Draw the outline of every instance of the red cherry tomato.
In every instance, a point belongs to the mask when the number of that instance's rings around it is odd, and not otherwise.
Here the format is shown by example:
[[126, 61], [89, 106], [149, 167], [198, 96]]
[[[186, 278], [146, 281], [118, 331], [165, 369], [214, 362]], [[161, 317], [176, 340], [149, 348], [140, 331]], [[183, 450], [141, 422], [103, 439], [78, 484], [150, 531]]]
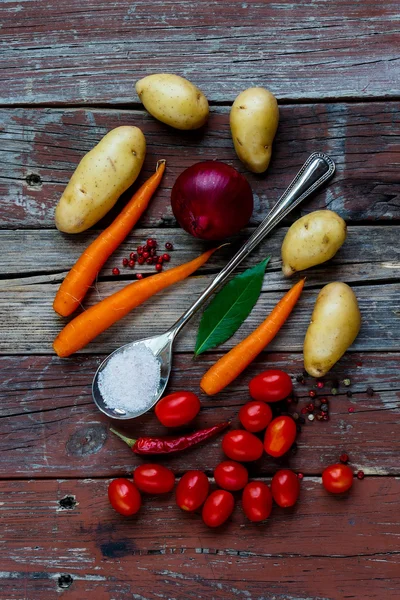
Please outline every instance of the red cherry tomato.
[[204, 523], [210, 527], [217, 527], [223, 524], [229, 517], [232, 513], [234, 508], [234, 500], [233, 496], [229, 491], [223, 490], [217, 490], [212, 492], [205, 502], [202, 511], [202, 516]]
[[328, 492], [337, 494], [345, 492], [349, 490], [353, 483], [353, 473], [350, 467], [344, 464], [339, 463], [328, 466], [323, 472], [322, 481], [325, 488]]
[[239, 415], [239, 419], [245, 429], [251, 432], [259, 432], [265, 429], [272, 419], [272, 410], [267, 403], [260, 401], [253, 401], [244, 405], [240, 410]]
[[300, 482], [296, 474], [292, 470], [284, 469], [279, 471], [272, 477], [271, 490], [273, 498], [278, 505], [285, 508], [293, 506], [297, 501], [300, 491]]
[[269, 370], [259, 374], [250, 381], [249, 388], [250, 394], [253, 399], [269, 403], [282, 400], [291, 394], [293, 388], [291, 379], [288, 374], [280, 370]]
[[247, 484], [243, 491], [242, 502], [243, 510], [248, 519], [254, 522], [264, 521], [270, 515], [272, 508], [272, 495], [268, 486], [262, 482], [255, 481]]
[[175, 484], [175, 477], [172, 471], [163, 465], [149, 463], [138, 466], [133, 473], [134, 482], [140, 491], [152, 494], [160, 494], [170, 492]]
[[109, 500], [113, 508], [122, 515], [127, 516], [131, 516], [139, 511], [141, 504], [141, 496], [136, 486], [130, 481], [124, 478], [119, 478], [114, 480], [109, 484], [108, 493]]
[[222, 448], [224, 453], [231, 459], [241, 462], [255, 461], [260, 458], [263, 452], [263, 444], [255, 435], [245, 430], [230, 430], [224, 437], [222, 441]]
[[188, 424], [188, 423], [194, 419], [200, 410], [200, 400], [194, 393], [187, 391], [179, 391], [170, 394], [161, 399], [157, 404], [155, 408], [155, 413], [160, 423], [167, 427], [176, 427]]
[[266, 430], [264, 441], [264, 450], [270, 455], [274, 457], [279, 457], [286, 453], [290, 449], [294, 442], [296, 437], [296, 426], [294, 420], [288, 416], [279, 416], [271, 421]]
[[190, 512], [194, 511], [202, 505], [206, 499], [209, 491], [209, 482], [205, 473], [198, 470], [192, 470], [184, 474], [177, 485], [176, 492], [176, 501], [178, 506], [183, 510]]
[[229, 491], [237, 491], [244, 488], [248, 481], [248, 473], [246, 468], [242, 465], [234, 461], [224, 461], [219, 464], [214, 471], [214, 477], [218, 486]]

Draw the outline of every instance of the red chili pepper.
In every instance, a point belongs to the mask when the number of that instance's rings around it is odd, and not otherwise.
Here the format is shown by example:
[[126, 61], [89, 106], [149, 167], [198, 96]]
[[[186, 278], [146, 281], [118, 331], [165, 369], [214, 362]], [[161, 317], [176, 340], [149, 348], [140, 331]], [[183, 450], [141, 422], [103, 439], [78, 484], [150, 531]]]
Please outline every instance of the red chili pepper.
[[136, 439], [129, 438], [118, 432], [111, 427], [110, 430], [128, 444], [133, 452], [140, 455], [157, 454], [166, 454], [180, 451], [198, 444], [206, 440], [225, 429], [231, 424], [227, 421], [205, 429], [195, 431], [187, 435], [154, 437], [143, 437]]

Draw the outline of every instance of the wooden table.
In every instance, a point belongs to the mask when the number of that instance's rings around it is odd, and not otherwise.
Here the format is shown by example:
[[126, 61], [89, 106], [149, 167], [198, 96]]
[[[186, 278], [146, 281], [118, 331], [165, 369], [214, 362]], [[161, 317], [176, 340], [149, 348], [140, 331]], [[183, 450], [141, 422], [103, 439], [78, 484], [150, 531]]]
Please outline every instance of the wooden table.
[[[279, 600], [400, 599], [399, 535], [400, 483], [400, 403], [399, 202], [399, 3], [343, 0], [291, 4], [245, 0], [226, 2], [68, 0], [6, 0], [1, 5], [1, 252], [0, 337], [1, 437], [1, 600], [71, 600], [242, 599]], [[56, 358], [50, 345], [63, 323], [51, 310], [53, 296], [69, 268], [97, 231], [66, 237], [54, 229], [53, 209], [79, 159], [111, 128], [124, 124], [137, 124], [146, 134], [148, 152], [140, 182], [151, 174], [159, 157], [169, 162], [163, 184], [141, 222], [102, 271], [86, 305], [125, 285], [133, 276], [125, 270], [119, 279], [111, 277], [111, 268], [149, 235], [174, 243], [173, 265], [196, 255], [204, 246], [178, 229], [169, 204], [170, 189], [178, 173], [200, 159], [221, 159], [244, 171], [233, 151], [228, 124], [229, 106], [240, 90], [253, 85], [268, 86], [280, 101], [281, 119], [271, 165], [266, 176], [247, 175], [256, 194], [252, 227], [258, 223], [312, 151], [325, 151], [336, 161], [337, 173], [332, 183], [301, 208], [302, 214], [324, 207], [335, 210], [348, 221], [350, 235], [332, 262], [307, 272], [306, 291], [289, 322], [267, 350], [232, 386], [215, 398], [201, 398], [203, 407], [195, 425], [207, 425], [229, 417], [237, 423], [237, 410], [248, 398], [248, 379], [267, 367], [284, 368], [295, 378], [302, 372], [302, 341], [319, 288], [332, 280], [344, 280], [353, 286], [363, 314], [362, 331], [351, 349], [333, 370], [320, 394], [331, 400], [331, 421], [307, 423], [298, 438], [298, 454], [252, 466], [251, 476], [269, 479], [278, 467], [286, 464], [305, 475], [299, 505], [289, 512], [276, 508], [266, 524], [250, 525], [238, 505], [231, 521], [218, 531], [207, 530], [198, 515], [185, 515], [175, 506], [173, 497], [147, 498], [140, 517], [125, 520], [111, 510], [106, 495], [109, 478], [129, 474], [140, 461], [108, 431], [109, 423], [93, 406], [90, 389], [93, 374], [102, 357], [126, 341], [165, 330], [226, 262], [235, 248], [221, 250], [196, 276], [162, 293], [106, 332], [79, 354], [65, 361]], [[205, 132], [185, 133], [170, 130], [143, 111], [132, 85], [146, 73], [172, 71], [188, 77], [203, 89], [211, 103], [211, 116]], [[198, 392], [198, 382], [208, 365], [256, 326], [290, 285], [280, 274], [280, 248], [286, 225], [255, 251], [243, 269], [270, 253], [272, 257], [257, 306], [239, 332], [219, 350], [191, 360], [198, 321], [194, 320], [178, 338], [170, 391], [185, 387]], [[346, 497], [331, 497], [322, 489], [320, 475], [344, 450], [350, 455], [352, 469], [366, 473]], [[198, 449], [164, 461], [180, 475], [191, 467], [205, 469], [210, 476], [222, 456], [219, 438]], [[151, 414], [131, 427], [133, 432], [162, 433]], [[307, 403], [311, 379], [305, 385], [295, 382], [300, 407]], [[340, 383], [338, 395], [332, 396], [332, 380], [352, 379], [350, 389]]]

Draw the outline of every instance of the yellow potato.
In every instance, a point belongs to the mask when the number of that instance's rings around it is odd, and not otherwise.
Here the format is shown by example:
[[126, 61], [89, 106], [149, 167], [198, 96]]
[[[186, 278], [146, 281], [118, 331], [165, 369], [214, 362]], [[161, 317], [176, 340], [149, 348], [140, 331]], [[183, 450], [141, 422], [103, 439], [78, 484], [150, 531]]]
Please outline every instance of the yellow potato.
[[275, 136], [279, 120], [279, 109], [276, 99], [272, 93], [262, 87], [254, 87], [240, 93], [233, 103], [230, 114], [230, 120], [231, 132], [236, 152], [239, 158], [249, 170], [255, 173], [263, 173], [268, 167], [270, 162], [272, 150], [272, 143]]
[[347, 284], [340, 282], [334, 282], [325, 286], [318, 295], [304, 342], [304, 367], [309, 374], [314, 377], [323, 377], [341, 357], [354, 341], [359, 332], [361, 324], [361, 317], [356, 297], [353, 291]]
[[185, 78], [172, 74], [163, 73], [150, 75], [138, 81], [135, 86], [138, 96], [149, 113], [157, 119], [177, 129], [184, 130], [198, 129], [206, 123], [209, 113], [209, 105], [206, 97], [198, 88]]
[[284, 239], [281, 250], [282, 258], [282, 269], [285, 276], [290, 276], [297, 272], [322, 263], [332, 258], [343, 244], [346, 238], [347, 229], [345, 221], [333, 211], [327, 210], [320, 210], [311, 213], [297, 220], [289, 229]]
[[114, 205], [122, 193], [133, 184], [140, 172], [145, 157], [146, 147], [145, 137], [139, 128], [132, 126], [122, 126], [112, 130], [102, 138], [100, 142], [89, 152], [83, 157], [72, 176], [55, 210], [55, 219], [57, 228], [61, 231], [68, 233], [78, 233], [86, 230], [100, 220]]

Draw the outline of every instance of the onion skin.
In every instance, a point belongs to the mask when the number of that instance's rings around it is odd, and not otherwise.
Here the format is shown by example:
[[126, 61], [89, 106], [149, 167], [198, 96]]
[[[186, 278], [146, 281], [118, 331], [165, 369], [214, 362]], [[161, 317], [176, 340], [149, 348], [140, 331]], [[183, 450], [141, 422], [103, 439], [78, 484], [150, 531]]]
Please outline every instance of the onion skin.
[[231, 166], [219, 161], [205, 161], [194, 164], [184, 171], [177, 179], [172, 190], [171, 201], [173, 213], [179, 224], [183, 229], [195, 237], [206, 240], [222, 240], [237, 233], [249, 223], [253, 210], [253, 194], [247, 179]]

